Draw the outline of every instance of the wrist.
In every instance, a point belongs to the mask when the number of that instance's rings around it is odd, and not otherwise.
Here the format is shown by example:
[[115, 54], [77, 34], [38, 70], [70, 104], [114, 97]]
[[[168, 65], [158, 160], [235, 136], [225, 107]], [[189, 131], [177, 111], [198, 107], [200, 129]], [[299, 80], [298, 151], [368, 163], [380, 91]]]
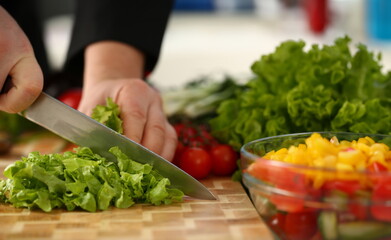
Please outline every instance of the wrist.
[[114, 41], [103, 41], [95, 43], [88, 46], [85, 51], [85, 60], [84, 82], [85, 86], [109, 79], [139, 78], [143, 77], [144, 66], [145, 58], [143, 53], [137, 49], [129, 45]]

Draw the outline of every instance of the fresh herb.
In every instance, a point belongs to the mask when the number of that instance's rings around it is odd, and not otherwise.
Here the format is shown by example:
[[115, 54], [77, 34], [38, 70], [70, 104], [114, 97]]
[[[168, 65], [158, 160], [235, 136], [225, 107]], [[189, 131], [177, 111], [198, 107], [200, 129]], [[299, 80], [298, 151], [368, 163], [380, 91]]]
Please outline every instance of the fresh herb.
[[120, 114], [120, 110], [118, 105], [109, 97], [106, 100], [106, 105], [97, 105], [93, 110], [91, 117], [97, 121], [116, 131], [121, 134], [123, 134], [122, 121], [119, 116]]
[[191, 119], [193, 122], [198, 120], [205, 123], [204, 119], [210, 119], [211, 117], [215, 117], [217, 108], [221, 102], [234, 96], [237, 91], [242, 87], [237, 80], [229, 76], [225, 76], [222, 80], [211, 76], [206, 77], [201, 77], [192, 81], [191, 81], [182, 87], [168, 90], [162, 92], [162, 96], [164, 105], [165, 113], [173, 123], [177, 119]]
[[3, 174], [9, 179], [0, 181], [0, 201], [9, 202], [16, 207], [39, 208], [46, 212], [50, 212], [54, 208], [65, 208], [70, 211], [79, 208], [92, 212], [108, 209], [111, 205], [120, 208], [127, 208], [137, 203], [148, 203], [156, 205], [182, 201], [183, 194], [180, 190], [169, 188], [170, 183], [169, 179], [163, 177], [148, 164], [141, 164], [129, 158], [115, 146], [109, 150], [117, 159], [119, 163], [109, 162], [104, 158], [94, 153], [88, 148], [77, 148], [75, 152], [66, 152], [62, 154], [54, 154], [42, 155], [37, 152], [33, 152], [7, 167]]
[[247, 83], [246, 88], [233, 97], [222, 102], [217, 111], [218, 116], [210, 121], [212, 134], [222, 142], [228, 143], [238, 150], [245, 143], [259, 138], [288, 133], [315, 131], [341, 131], [391, 134], [391, 100], [389, 96], [391, 89], [391, 72], [382, 73], [381, 55], [370, 52], [364, 44], [358, 44], [354, 53], [349, 49], [351, 40], [348, 36], [334, 40], [334, 44], [321, 46], [315, 44], [306, 52], [304, 48], [306, 44], [302, 41], [286, 41], [276, 48], [275, 52], [268, 55], [263, 56], [250, 67], [256, 77]]

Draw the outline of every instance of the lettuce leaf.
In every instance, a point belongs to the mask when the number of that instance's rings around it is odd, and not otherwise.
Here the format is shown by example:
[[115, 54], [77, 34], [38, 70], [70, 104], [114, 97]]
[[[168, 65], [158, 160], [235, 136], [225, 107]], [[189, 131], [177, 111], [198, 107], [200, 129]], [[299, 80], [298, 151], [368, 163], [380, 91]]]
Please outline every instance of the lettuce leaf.
[[295, 41], [291, 40], [281, 43], [273, 53], [263, 56], [250, 67], [255, 77], [249, 81], [239, 94], [222, 102], [217, 110], [217, 116], [209, 121], [214, 136], [221, 141], [229, 144], [237, 150], [245, 143], [263, 137], [289, 133], [313, 131], [343, 131], [371, 133], [391, 134], [391, 107], [389, 95], [391, 88], [391, 72], [383, 72], [381, 62], [381, 54], [375, 54], [369, 51], [364, 44], [356, 44], [356, 51], [352, 51], [350, 38], [347, 36], [335, 39], [334, 44], [321, 46], [314, 44], [306, 51], [304, 41]]
[[116, 131], [121, 134], [123, 134], [122, 120], [121, 120], [119, 116], [120, 114], [120, 110], [118, 105], [109, 97], [106, 100], [106, 105], [97, 105], [93, 110], [91, 117], [97, 121]]

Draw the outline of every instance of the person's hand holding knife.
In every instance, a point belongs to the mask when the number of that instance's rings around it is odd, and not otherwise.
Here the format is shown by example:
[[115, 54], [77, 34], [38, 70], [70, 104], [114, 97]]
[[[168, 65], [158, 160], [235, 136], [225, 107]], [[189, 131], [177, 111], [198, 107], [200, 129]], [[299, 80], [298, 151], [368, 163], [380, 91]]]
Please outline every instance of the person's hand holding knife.
[[39, 95], [43, 87], [43, 76], [42, 71], [35, 57], [33, 49], [27, 37], [12, 17], [0, 6], [0, 88], [2, 91], [0, 95], [0, 110], [10, 113], [16, 113], [25, 109], [34, 102], [34, 101]]
[[[83, 95], [78, 109], [89, 116], [96, 105], [105, 103], [106, 98], [110, 97], [119, 105], [124, 126], [124, 134], [129, 138], [143, 145], [168, 160], [173, 158], [177, 142], [177, 138], [174, 128], [168, 123], [163, 110], [160, 94], [142, 79], [144, 67], [144, 56], [139, 50], [123, 43], [112, 41], [100, 41], [89, 45], [85, 50], [84, 55], [85, 61]], [[21, 112], [32, 104], [42, 91], [43, 87], [43, 76], [42, 71], [35, 57], [33, 48], [23, 31], [9, 14], [0, 5], [0, 90], [0, 110], [11, 113]]]

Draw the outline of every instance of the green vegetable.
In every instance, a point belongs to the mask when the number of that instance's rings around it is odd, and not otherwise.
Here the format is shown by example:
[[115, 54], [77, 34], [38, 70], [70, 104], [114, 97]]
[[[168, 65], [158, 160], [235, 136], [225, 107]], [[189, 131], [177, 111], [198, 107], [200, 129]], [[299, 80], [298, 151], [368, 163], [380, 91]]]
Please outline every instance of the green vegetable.
[[0, 131], [8, 133], [12, 138], [16, 138], [23, 132], [30, 130], [42, 130], [42, 128], [38, 125], [26, 119], [18, 114], [13, 114], [0, 111]]
[[341, 223], [337, 226], [339, 234], [339, 239], [344, 240], [366, 240], [370, 239], [373, 240], [382, 239], [386, 237], [391, 237], [391, 225], [383, 222], [358, 221], [356, 222], [351, 222]]
[[313, 44], [307, 52], [303, 41], [286, 41], [276, 48], [275, 52], [268, 55], [263, 56], [250, 67], [256, 77], [248, 82], [244, 89], [233, 97], [222, 102], [217, 110], [217, 116], [210, 121], [212, 133], [220, 141], [230, 144], [237, 150], [245, 143], [263, 137], [289, 133], [315, 131], [340, 131], [391, 134], [391, 100], [389, 96], [391, 89], [391, 72], [382, 73], [381, 54], [376, 55], [369, 51], [365, 45], [358, 44], [354, 53], [350, 50], [351, 38], [347, 37], [335, 39], [334, 44], [321, 46]]
[[[5, 168], [4, 175], [9, 179], [0, 181], [0, 202], [7, 202], [12, 204], [16, 207], [39, 208], [46, 212], [50, 212], [54, 208], [65, 208], [70, 211], [78, 207], [87, 211], [93, 212], [108, 209], [111, 205], [120, 208], [127, 208], [137, 203], [148, 203], [157, 205], [183, 201], [184, 193], [177, 189], [169, 188], [170, 183], [169, 179], [163, 177], [148, 164], [141, 164], [129, 158], [117, 147], [113, 147], [108, 151], [117, 158], [117, 163], [109, 162], [104, 158], [92, 152], [88, 147], [77, 148], [75, 152], [66, 152], [62, 154], [52, 154], [42, 155], [36, 151]], [[122, 122], [119, 118], [119, 106], [113, 102], [111, 98], [106, 98], [107, 106], [97, 105], [91, 117], [122, 134]]]
[[242, 87], [238, 82], [231, 77], [225, 76], [223, 80], [218, 80], [211, 77], [203, 77], [190, 82], [180, 88], [163, 91], [162, 96], [166, 115], [171, 118], [180, 117], [184, 118], [197, 119], [203, 118], [210, 115], [215, 115], [217, 108], [223, 100], [233, 97], [238, 89]]
[[0, 181], [0, 201], [12, 203], [15, 207], [39, 208], [49, 213], [53, 208], [65, 208], [70, 211], [78, 207], [91, 212], [107, 209], [111, 206], [122, 208], [127, 208], [137, 203], [148, 203], [156, 205], [182, 201], [183, 194], [180, 190], [169, 188], [170, 181], [159, 174], [149, 165], [136, 162], [130, 159], [116, 146], [108, 150], [118, 159], [118, 164], [106, 161], [106, 159], [94, 153], [88, 148], [78, 148], [76, 152], [66, 152], [62, 154], [54, 154], [42, 155], [37, 152], [33, 152], [7, 167], [3, 174], [9, 179]]
[[338, 223], [338, 220], [336, 212], [328, 211], [323, 211], [319, 214], [318, 221], [318, 225], [322, 235], [322, 239], [327, 240], [337, 240], [338, 238], [338, 231], [337, 227]]
[[97, 121], [116, 131], [121, 134], [123, 134], [122, 121], [119, 116], [120, 114], [120, 110], [118, 105], [110, 98], [110, 97], [106, 99], [106, 106], [102, 105], [97, 105], [93, 110], [91, 117]]

